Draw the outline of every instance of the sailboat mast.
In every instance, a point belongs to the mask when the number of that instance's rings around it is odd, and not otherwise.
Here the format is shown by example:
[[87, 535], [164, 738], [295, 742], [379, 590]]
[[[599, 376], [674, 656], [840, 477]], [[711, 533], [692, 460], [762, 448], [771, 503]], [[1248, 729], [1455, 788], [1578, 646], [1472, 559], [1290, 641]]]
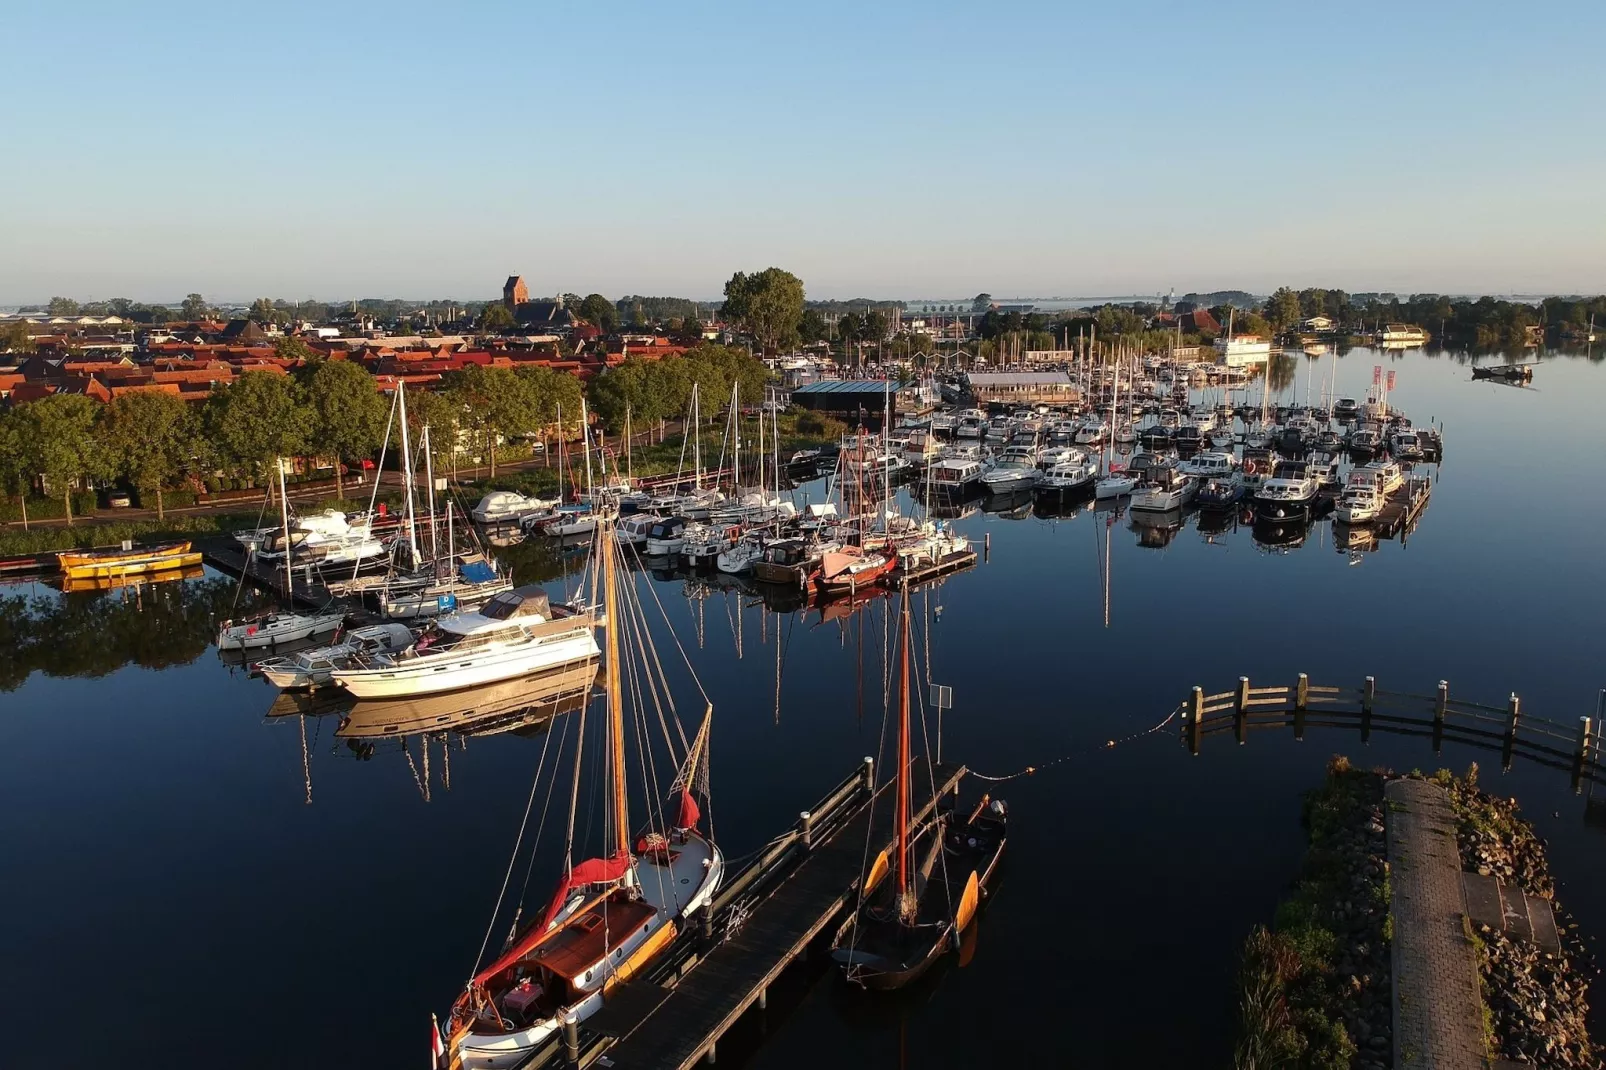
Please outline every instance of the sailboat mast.
[[623, 698], [621, 680], [619, 631], [621, 624], [617, 599], [617, 582], [611, 514], [604, 513], [604, 522], [598, 528], [598, 548], [603, 553], [604, 569], [604, 619], [606, 651], [606, 686], [609, 720], [610, 758], [617, 853], [627, 854], [630, 849], [625, 777]]
[[285, 593], [287, 601], [293, 600], [292, 542], [289, 525], [288, 504], [283, 468], [283, 458], [279, 456], [276, 460], [276, 469], [279, 483], [284, 539], [285, 571], [286, 583]]
[[419, 555], [415, 522], [414, 484], [405, 395], [405, 381], [398, 381], [397, 386], [399, 398], [400, 423], [406, 491], [405, 517], [412, 567], [417, 567]]
[[433, 473], [430, 429], [427, 423], [423, 429], [422, 448], [425, 460], [427, 487], [427, 499], [429, 514], [430, 551], [432, 560], [438, 562], [439, 553], [436, 520], [436, 507], [434, 494], [435, 484]]
[[627, 481], [633, 488], [633, 442], [631, 430], [631, 407], [627, 405], [625, 417], [625, 445], [627, 464]]
[[583, 447], [586, 469], [586, 489], [588, 502], [593, 498], [593, 482], [590, 444], [589, 421], [586, 401], [582, 397], [582, 425]]
[[897, 885], [899, 909], [902, 917], [902, 904], [909, 887], [909, 839], [910, 805], [909, 765], [910, 761], [909, 688], [909, 617], [908, 596], [906, 588], [901, 603], [899, 652], [900, 662], [898, 764], [896, 788], [897, 796], [897, 824], [898, 836]]
[[740, 452], [742, 432], [739, 404], [739, 381], [733, 381], [731, 403], [731, 427], [733, 431], [734, 446], [733, 465], [733, 487], [741, 486], [742, 476], [740, 465]]
[[700, 384], [694, 383], [692, 395], [692, 429], [694, 445], [694, 488], [697, 493], [702, 490], [701, 481], [702, 472], [700, 442]]

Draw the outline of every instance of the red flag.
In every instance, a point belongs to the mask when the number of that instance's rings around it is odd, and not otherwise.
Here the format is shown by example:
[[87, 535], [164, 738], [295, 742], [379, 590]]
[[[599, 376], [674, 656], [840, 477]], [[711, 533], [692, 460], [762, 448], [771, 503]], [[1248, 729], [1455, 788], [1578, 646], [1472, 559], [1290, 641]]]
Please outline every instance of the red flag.
[[368, 458], [364, 458], [361, 462], [361, 466], [363, 470], [372, 470], [375, 466], [374, 462]]
[[1395, 383], [1396, 371], [1391, 369], [1388, 373], [1387, 382], [1387, 389], [1391, 391], [1394, 389]]
[[438, 1019], [432, 1012], [431, 1064], [432, 1070], [436, 1070], [440, 1067], [442, 1058], [447, 1052], [439, 1030]]
[[1374, 371], [1373, 384], [1376, 385], [1380, 384], [1382, 380], [1382, 365], [1374, 365]]

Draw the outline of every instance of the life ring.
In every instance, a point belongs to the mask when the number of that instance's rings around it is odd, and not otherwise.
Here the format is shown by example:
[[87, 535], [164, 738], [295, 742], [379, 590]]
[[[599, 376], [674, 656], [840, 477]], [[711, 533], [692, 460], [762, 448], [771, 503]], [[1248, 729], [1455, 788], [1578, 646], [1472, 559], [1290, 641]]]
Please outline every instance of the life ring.
[[1246, 459], [1243, 463], [1243, 469], [1246, 474], [1252, 475], [1258, 473], [1258, 462], [1253, 459]]

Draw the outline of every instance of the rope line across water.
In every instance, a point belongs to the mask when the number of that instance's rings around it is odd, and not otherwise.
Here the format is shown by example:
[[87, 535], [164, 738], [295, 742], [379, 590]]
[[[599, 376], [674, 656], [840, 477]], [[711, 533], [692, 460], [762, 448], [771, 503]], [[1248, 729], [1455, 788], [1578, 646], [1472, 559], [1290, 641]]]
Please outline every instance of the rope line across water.
[[[1033, 775], [1069, 761], [1092, 751], [1079, 749], [1041, 765], [1029, 766], [1015, 773], [999, 776], [991, 776], [972, 771], [966, 775], [991, 783], [999, 783]], [[1175, 720], [1181, 711], [1181, 706], [1171, 712], [1165, 719], [1148, 729], [1117, 739], [1108, 740], [1100, 749], [1107, 750], [1159, 732]]]

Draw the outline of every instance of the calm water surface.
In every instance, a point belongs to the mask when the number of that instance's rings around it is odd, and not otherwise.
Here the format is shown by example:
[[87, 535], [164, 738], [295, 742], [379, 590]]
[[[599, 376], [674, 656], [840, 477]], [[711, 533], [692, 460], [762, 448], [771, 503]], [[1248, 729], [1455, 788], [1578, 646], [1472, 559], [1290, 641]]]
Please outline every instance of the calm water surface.
[[[944, 756], [996, 775], [1072, 754], [1056, 768], [1002, 787], [1016, 815], [1005, 879], [981, 925], [971, 961], [894, 998], [867, 998], [824, 971], [799, 970], [721, 1052], [721, 1063], [757, 1067], [1046, 1065], [1219, 1067], [1231, 1060], [1234, 954], [1250, 926], [1269, 919], [1304, 850], [1297, 803], [1332, 753], [1395, 768], [1483, 765], [1486, 786], [1516, 795], [1549, 842], [1561, 898], [1590, 933], [1606, 933], [1606, 831], [1588, 826], [1564, 775], [1519, 763], [1502, 777], [1497, 756], [1386, 735], [1256, 733], [1244, 748], [1215, 736], [1192, 758], [1169, 729], [1108, 750], [1101, 745], [1158, 723], [1194, 683], [1222, 691], [1235, 679], [1356, 684], [1370, 673], [1386, 688], [1426, 693], [1444, 677], [1457, 695], [1496, 704], [1516, 690], [1529, 714], [1567, 720], [1592, 711], [1606, 672], [1599, 656], [1606, 498], [1600, 491], [1606, 373], [1583, 355], [1547, 360], [1527, 391], [1473, 381], [1464, 362], [1420, 353], [1385, 359], [1357, 349], [1338, 360], [1338, 393], [1362, 396], [1379, 359], [1400, 373], [1393, 401], [1419, 422], [1444, 421], [1447, 451], [1427, 514], [1409, 538], [1355, 554], [1337, 550], [1327, 521], [1291, 550], [1261, 547], [1246, 529], [1207, 539], [1191, 522], [1163, 547], [1144, 546], [1127, 520], [1087, 511], [1065, 521], [980, 514], [958, 522], [976, 539], [991, 534], [992, 560], [914, 600], [930, 624], [931, 678], [955, 689], [943, 731]], [[444, 1011], [475, 960], [538, 762], [559, 727], [459, 740], [349, 746], [332, 717], [267, 717], [274, 691], [222, 665], [207, 645], [211, 612], [233, 594], [227, 581], [201, 580], [144, 599], [76, 596], [26, 618], [14, 601], [1, 624], [11, 660], [0, 680], [0, 909], [7, 921], [0, 975], [9, 1067], [86, 1067], [114, 1054], [128, 1067], [378, 1067], [423, 1065], [429, 1011]], [[842, 620], [774, 613], [732, 593], [688, 598], [683, 580], [653, 583], [715, 705], [713, 828], [732, 857], [754, 850], [880, 745], [887, 600]], [[562, 844], [549, 826], [527, 895], [533, 905], [549, 894]], [[1109, 538], [1108, 622], [1102, 573]]]

